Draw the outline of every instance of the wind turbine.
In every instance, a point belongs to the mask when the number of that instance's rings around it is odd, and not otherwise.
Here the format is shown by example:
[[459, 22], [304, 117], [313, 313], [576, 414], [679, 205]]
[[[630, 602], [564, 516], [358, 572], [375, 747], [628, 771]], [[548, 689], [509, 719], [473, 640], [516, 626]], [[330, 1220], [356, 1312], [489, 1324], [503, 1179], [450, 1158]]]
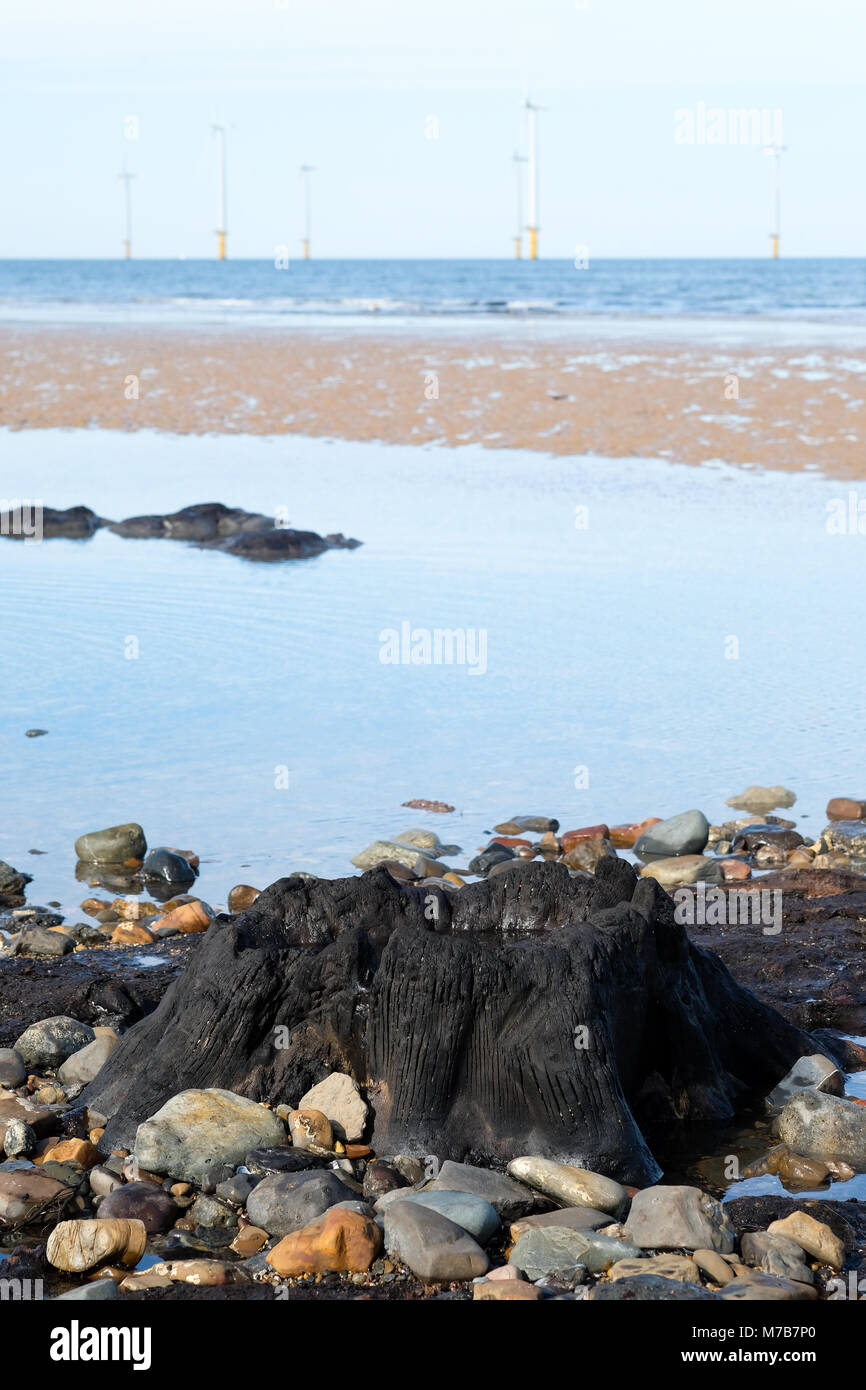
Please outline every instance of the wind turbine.
[[772, 179], [773, 229], [771, 233], [772, 249], [772, 259], [778, 259], [780, 255], [781, 185], [781, 156], [788, 149], [777, 139], [773, 144], [765, 147], [764, 154], [773, 158]]
[[130, 183], [135, 176], [127, 171], [125, 158], [122, 171], [118, 177], [124, 184], [125, 221], [124, 258], [127, 260], [131, 259], [132, 231], [132, 216]]
[[311, 183], [310, 176], [316, 167], [303, 164], [300, 169], [300, 175], [304, 182], [305, 204], [305, 234], [302, 240], [304, 259], [309, 259], [311, 252]]
[[537, 126], [536, 116], [538, 112], [547, 108], [534, 104], [527, 95], [524, 102], [528, 117], [529, 173], [529, 255], [531, 260], [538, 260], [538, 171]]
[[528, 161], [526, 157], [519, 154], [515, 151], [512, 158], [515, 170], [516, 190], [517, 219], [516, 226], [516, 234], [514, 238], [515, 248], [515, 259], [521, 259], [522, 253], [523, 211], [522, 206], [522, 172], [520, 166]]
[[220, 138], [218, 198], [218, 227], [216, 232], [218, 239], [218, 260], [226, 260], [227, 250], [227, 193], [226, 170], [226, 145], [227, 127], [223, 124], [216, 121], [212, 123], [212, 128]]

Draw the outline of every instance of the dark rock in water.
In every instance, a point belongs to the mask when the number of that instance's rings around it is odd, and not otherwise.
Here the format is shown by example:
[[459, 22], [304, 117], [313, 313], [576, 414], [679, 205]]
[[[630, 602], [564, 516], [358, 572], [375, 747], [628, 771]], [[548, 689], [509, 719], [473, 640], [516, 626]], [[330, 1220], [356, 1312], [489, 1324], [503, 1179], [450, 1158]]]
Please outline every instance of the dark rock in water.
[[709, 835], [709, 825], [703, 813], [698, 810], [690, 810], [655, 824], [641, 834], [634, 845], [634, 852], [638, 857], [651, 856], [671, 857], [681, 855], [700, 854], [705, 848]]
[[32, 881], [32, 876], [28, 874], [17, 870], [0, 859], [0, 907], [15, 907], [23, 904], [26, 885]]
[[25, 736], [29, 738], [34, 738], [47, 735], [48, 731], [43, 729], [33, 728], [25, 731]]
[[47, 908], [34, 905], [30, 907], [22, 907], [0, 913], [0, 929], [14, 933], [37, 927], [47, 928], [61, 925], [64, 919], [62, 915]]
[[785, 852], [797, 848], [806, 842], [804, 837], [794, 830], [780, 828], [770, 825], [763, 826], [751, 826], [736, 835], [731, 846], [734, 851], [741, 850], [751, 853], [763, 846], [768, 846]]
[[142, 874], [149, 880], [157, 879], [172, 885], [186, 885], [195, 881], [196, 871], [184, 856], [165, 848], [154, 848], [147, 853], [142, 866]]
[[147, 852], [146, 838], [140, 825], [136, 823], [128, 823], [84, 834], [75, 841], [75, 850], [79, 860], [89, 864], [121, 865], [132, 859], [141, 860]]
[[382, 869], [338, 881], [286, 878], [272, 885], [239, 918], [217, 917], [156, 1011], [129, 1031], [80, 1099], [111, 1119], [102, 1142], [108, 1147], [132, 1147], [137, 1126], [185, 1086], [218, 1086], [273, 1105], [304, 1093], [333, 1070], [346, 1073], [365, 1086], [375, 1115], [371, 1145], [380, 1153], [424, 1154], [497, 1163], [529, 1151], [643, 1185], [660, 1174], [641, 1127], [731, 1117], [737, 1106], [767, 1093], [801, 1056], [815, 1049], [808, 1036], [737, 984], [716, 956], [691, 944], [664, 890], [620, 859], [603, 859], [594, 878], [572, 877], [561, 864], [538, 864], [465, 887], [457, 894], [397, 883]]
[[299, 531], [277, 525], [272, 518], [216, 503], [206, 503], [190, 506], [172, 514], [134, 517], [111, 525], [110, 529], [119, 535], [136, 539], [159, 538], [191, 542], [203, 548], [213, 548], [254, 561], [274, 561], [307, 558], [334, 548], [355, 548], [362, 543], [338, 534], [323, 537], [313, 532]]
[[[42, 506], [37, 524], [41, 521], [41, 533], [43, 538], [87, 539], [99, 529], [109, 524], [87, 507], [78, 505], [62, 511]], [[0, 536], [16, 539], [26, 538], [25, 532], [32, 535], [33, 518], [29, 507], [19, 508], [0, 514]]]
[[471, 860], [468, 866], [468, 873], [475, 875], [486, 876], [490, 871], [495, 866], [517, 858], [513, 849], [497, 843], [493, 843]]

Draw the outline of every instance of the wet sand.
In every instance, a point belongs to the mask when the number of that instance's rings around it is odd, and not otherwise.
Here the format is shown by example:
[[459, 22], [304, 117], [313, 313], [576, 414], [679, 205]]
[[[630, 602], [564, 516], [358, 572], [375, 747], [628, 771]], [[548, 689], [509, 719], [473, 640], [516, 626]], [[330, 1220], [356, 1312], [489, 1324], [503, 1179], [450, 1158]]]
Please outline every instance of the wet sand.
[[176, 433], [290, 434], [406, 444], [439, 442], [539, 450], [557, 455], [595, 454], [606, 457], [655, 457], [694, 464], [711, 459], [786, 471], [813, 469], [838, 479], [864, 477], [866, 351], [823, 344], [717, 347], [702, 342], [534, 339], [530, 328], [524, 337], [375, 330], [81, 326], [55, 327], [11, 326], [0, 329], [0, 425], [16, 430], [58, 427], [167, 430]]

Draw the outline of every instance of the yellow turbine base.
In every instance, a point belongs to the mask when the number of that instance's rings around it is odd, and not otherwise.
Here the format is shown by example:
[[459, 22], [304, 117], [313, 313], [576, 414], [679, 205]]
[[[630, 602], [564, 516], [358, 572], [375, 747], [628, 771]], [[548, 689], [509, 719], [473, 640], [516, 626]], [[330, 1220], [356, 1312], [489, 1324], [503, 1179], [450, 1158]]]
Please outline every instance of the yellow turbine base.
[[779, 259], [780, 249], [780, 240], [779, 236], [775, 234], [771, 234], [772, 246], [772, 259]]
[[529, 246], [529, 255], [531, 260], [538, 260], [538, 229], [532, 226], [529, 230], [530, 243]]
[[303, 247], [303, 259], [310, 259], [311, 252], [310, 251], [310, 241], [307, 239], [303, 239], [302, 243]]
[[128, 260], [131, 259], [131, 244], [128, 240], [124, 242], [124, 259]]
[[515, 250], [515, 258], [519, 260], [522, 256], [522, 241], [521, 237], [517, 236], [514, 238]]
[[227, 255], [227, 236], [225, 232], [218, 232], [218, 259], [222, 261], [226, 259]]

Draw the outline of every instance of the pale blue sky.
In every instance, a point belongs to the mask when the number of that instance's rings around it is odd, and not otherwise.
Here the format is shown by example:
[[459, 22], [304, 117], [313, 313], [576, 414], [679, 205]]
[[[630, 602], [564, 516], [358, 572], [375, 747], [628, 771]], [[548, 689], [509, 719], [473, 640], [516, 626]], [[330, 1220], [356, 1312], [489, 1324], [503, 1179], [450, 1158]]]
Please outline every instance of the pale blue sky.
[[[216, 220], [216, 145], [208, 125], [215, 115], [229, 124], [229, 254], [269, 257], [280, 242], [296, 252], [302, 229], [297, 166], [314, 163], [314, 252], [320, 256], [508, 256], [515, 223], [512, 152], [521, 142], [523, 87], [551, 109], [540, 117], [541, 249], [547, 256], [570, 256], [579, 242], [594, 256], [766, 255], [770, 225], [770, 165], [758, 146], [685, 146], [675, 141], [675, 111], [704, 107], [781, 109], [785, 144], [782, 250], [788, 255], [866, 255], [866, 2], [860, 0], [400, 0], [74, 0], [0, 0], [0, 139], [4, 194], [0, 208], [0, 256], [112, 256], [119, 253], [122, 228], [121, 164], [125, 155], [134, 174], [134, 243], [138, 256], [213, 255]], [[138, 117], [139, 139], [123, 140], [124, 117]], [[438, 119], [439, 139], [424, 138], [427, 117]]]

